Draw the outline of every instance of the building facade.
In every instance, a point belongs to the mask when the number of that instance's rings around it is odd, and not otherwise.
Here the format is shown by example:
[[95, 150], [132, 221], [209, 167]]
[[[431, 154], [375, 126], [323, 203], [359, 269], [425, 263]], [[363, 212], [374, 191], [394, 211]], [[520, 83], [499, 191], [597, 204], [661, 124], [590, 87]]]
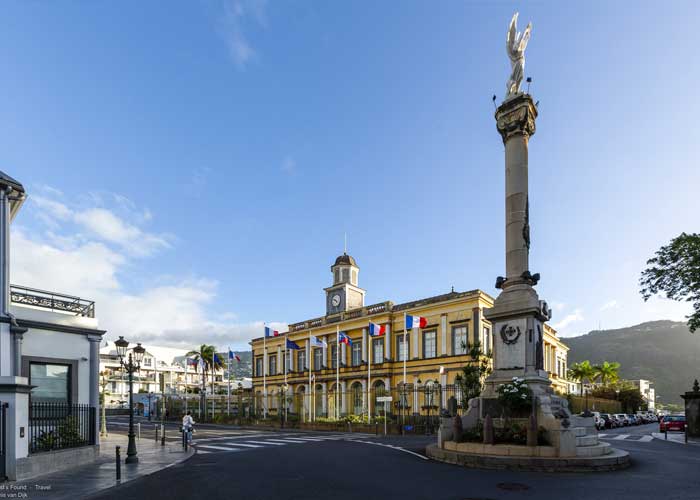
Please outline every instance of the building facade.
[[[162, 396], [174, 398], [189, 398], [197, 401], [203, 382], [202, 373], [191, 364], [186, 363], [188, 350], [152, 345], [145, 345], [146, 350], [138, 372], [133, 375], [134, 402], [137, 407], [156, 408]], [[128, 375], [121, 366], [114, 342], [106, 342], [100, 350], [100, 390], [103, 394], [107, 408], [127, 408], [129, 388]], [[207, 395], [225, 396], [229, 391], [228, 368], [224, 366], [207, 374], [206, 389]], [[250, 378], [236, 378], [232, 376], [231, 389], [249, 389], [253, 386]], [[218, 353], [219, 358], [226, 363], [228, 354]]]
[[1, 456], [0, 475], [13, 479], [24, 479], [96, 459], [100, 440], [97, 431], [99, 399], [98, 389], [99, 348], [104, 332], [99, 327], [94, 302], [79, 297], [22, 286], [10, 285], [10, 225], [26, 198], [26, 192], [19, 182], [0, 171], [0, 402], [5, 408], [2, 420], [5, 453]]
[[650, 411], [655, 411], [655, 405], [656, 397], [655, 392], [654, 383], [655, 382], [643, 379], [636, 380], [630, 380], [630, 382], [636, 386], [639, 390], [641, 394], [647, 405], [647, 409]]
[[[408, 391], [392, 401], [390, 407], [412, 415], [446, 407], [447, 398], [443, 388], [455, 387], [453, 394], [459, 399], [459, 385], [454, 385], [464, 366], [472, 361], [466, 347], [479, 343], [484, 354], [491, 354], [493, 342], [492, 325], [484, 318], [483, 310], [493, 306], [493, 297], [480, 290], [461, 292], [451, 291], [445, 294], [400, 304], [388, 301], [366, 306], [364, 302], [365, 291], [359, 288], [359, 268], [353, 257], [344, 254], [337, 258], [331, 269], [334, 284], [324, 290], [326, 294], [326, 312], [324, 316], [288, 325], [290, 329], [276, 337], [258, 338], [251, 341], [253, 360], [253, 390], [258, 402], [258, 411], [275, 415], [284, 411], [305, 418], [384, 414], [384, 402], [375, 400], [400, 388]], [[545, 367], [550, 373], [554, 389], [564, 393], [568, 391], [566, 377], [568, 348], [558, 338], [555, 329], [545, 326]], [[425, 328], [404, 331], [405, 314], [427, 318]], [[368, 328], [370, 322], [384, 327], [384, 335], [374, 337], [369, 335]], [[338, 332], [342, 332], [352, 340], [351, 345], [338, 342]], [[312, 347], [312, 336], [325, 342], [325, 347]], [[286, 349], [286, 338], [298, 345], [301, 349]]]

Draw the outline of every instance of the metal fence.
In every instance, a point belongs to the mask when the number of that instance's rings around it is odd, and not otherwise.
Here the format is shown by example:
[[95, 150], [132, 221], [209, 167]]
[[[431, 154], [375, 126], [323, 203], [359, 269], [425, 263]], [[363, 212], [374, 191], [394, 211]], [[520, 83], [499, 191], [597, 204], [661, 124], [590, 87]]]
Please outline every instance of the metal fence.
[[73, 404], [61, 402], [31, 402], [29, 409], [29, 453], [36, 453], [91, 445], [95, 445], [96, 431], [96, 409], [85, 404]]
[[284, 420], [286, 425], [303, 424], [319, 424], [345, 426], [345, 423], [370, 425], [387, 421], [394, 432], [411, 433], [430, 433], [438, 429], [440, 416], [448, 414], [463, 414], [466, 410], [466, 404], [460, 387], [455, 385], [421, 385], [407, 384], [402, 386], [388, 390], [382, 387], [376, 387], [368, 391], [359, 386], [352, 387], [349, 391], [327, 391], [320, 387], [311, 393], [299, 392], [293, 393], [269, 392], [266, 397], [260, 390], [253, 396], [250, 411], [250, 417], [258, 421], [277, 421]]

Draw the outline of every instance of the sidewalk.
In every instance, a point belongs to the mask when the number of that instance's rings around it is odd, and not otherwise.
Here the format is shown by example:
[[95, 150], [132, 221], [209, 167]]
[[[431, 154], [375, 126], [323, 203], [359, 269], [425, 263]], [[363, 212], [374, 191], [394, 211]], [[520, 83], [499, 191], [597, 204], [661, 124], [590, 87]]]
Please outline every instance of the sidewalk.
[[[156, 472], [184, 461], [192, 457], [195, 452], [191, 447], [185, 453], [179, 443], [168, 442], [163, 446], [151, 439], [136, 440], [138, 463], [126, 465], [125, 460], [128, 441], [126, 436], [114, 433], [100, 440], [100, 457], [95, 463], [41, 476], [34, 479], [12, 483], [0, 484], [0, 490], [7, 489], [11, 493], [19, 494], [18, 498], [37, 498], [66, 499], [85, 498], [107, 489]], [[115, 446], [121, 446], [121, 481], [116, 481], [116, 463]]]
[[687, 444], [685, 441], [685, 437], [684, 433], [680, 432], [668, 432], [668, 439], [666, 439], [665, 433], [657, 432], [653, 432], [652, 435], [655, 439], [664, 440], [682, 444], [700, 445], [700, 440], [689, 438]]

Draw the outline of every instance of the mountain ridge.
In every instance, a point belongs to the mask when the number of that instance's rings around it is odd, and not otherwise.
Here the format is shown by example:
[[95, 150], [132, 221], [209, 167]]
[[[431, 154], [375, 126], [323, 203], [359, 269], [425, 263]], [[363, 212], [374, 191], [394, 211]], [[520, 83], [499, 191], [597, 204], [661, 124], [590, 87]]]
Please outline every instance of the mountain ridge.
[[626, 379], [647, 379], [654, 383], [659, 402], [668, 403], [683, 403], [680, 395], [691, 388], [694, 379], [700, 378], [700, 335], [695, 335], [690, 332], [686, 323], [667, 320], [656, 320], [627, 327], [607, 330], [594, 330], [580, 336], [561, 338], [570, 349], [568, 356], [568, 365], [586, 360], [596, 364], [606, 361], [621, 363], [620, 376]]

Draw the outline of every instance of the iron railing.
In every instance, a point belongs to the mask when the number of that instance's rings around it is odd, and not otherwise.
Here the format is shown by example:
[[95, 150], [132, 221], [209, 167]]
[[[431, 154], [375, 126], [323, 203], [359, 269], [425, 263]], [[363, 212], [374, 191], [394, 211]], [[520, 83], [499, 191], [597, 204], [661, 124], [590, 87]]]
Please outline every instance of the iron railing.
[[29, 409], [29, 438], [30, 442], [29, 453], [36, 453], [92, 445], [96, 444], [96, 409], [86, 404], [73, 404], [61, 402], [31, 402]]
[[24, 305], [57, 311], [72, 313], [79, 316], [95, 318], [95, 305], [94, 301], [85, 300], [78, 297], [14, 285], [10, 285], [11, 302]]

